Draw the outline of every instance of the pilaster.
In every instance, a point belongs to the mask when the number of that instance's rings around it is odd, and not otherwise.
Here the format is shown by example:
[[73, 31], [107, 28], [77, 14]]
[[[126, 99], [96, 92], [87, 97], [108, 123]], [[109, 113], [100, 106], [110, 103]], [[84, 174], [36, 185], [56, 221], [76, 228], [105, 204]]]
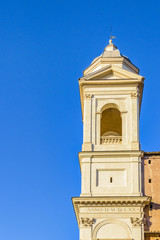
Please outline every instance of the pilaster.
[[132, 92], [131, 95], [132, 112], [132, 144], [131, 142], [132, 146], [132, 149], [136, 149], [135, 150], [139, 149], [139, 99], [140, 95], [139, 90], [140, 89], [136, 88], [136, 92]]
[[91, 107], [92, 96], [91, 94], [85, 93], [84, 96], [84, 121], [83, 125], [84, 123], [83, 130], [83, 140], [82, 151], [91, 151], [92, 149], [92, 145], [91, 141], [92, 137], [91, 135], [92, 131], [92, 124], [91, 126], [92, 121], [91, 110], [92, 105]]

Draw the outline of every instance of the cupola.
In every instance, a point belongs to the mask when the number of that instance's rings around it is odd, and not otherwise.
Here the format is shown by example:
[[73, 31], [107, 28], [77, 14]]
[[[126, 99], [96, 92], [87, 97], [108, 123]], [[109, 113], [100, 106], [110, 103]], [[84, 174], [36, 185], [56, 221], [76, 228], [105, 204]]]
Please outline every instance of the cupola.
[[112, 38], [111, 40], [110, 38], [109, 43], [105, 48], [102, 54], [93, 60], [90, 66], [86, 69], [83, 71], [84, 76], [91, 73], [103, 68], [111, 64], [115, 66], [117, 66], [122, 69], [124, 69], [133, 73], [138, 74], [139, 74], [139, 70], [136, 66], [132, 64], [128, 57], [125, 56], [121, 54], [118, 48], [112, 43]]

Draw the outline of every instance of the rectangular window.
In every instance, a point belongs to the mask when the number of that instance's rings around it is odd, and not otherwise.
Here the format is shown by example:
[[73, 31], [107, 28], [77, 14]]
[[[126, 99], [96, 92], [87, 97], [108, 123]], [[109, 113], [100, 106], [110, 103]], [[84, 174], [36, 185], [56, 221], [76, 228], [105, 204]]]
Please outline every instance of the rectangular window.
[[151, 203], [150, 205], [150, 210], [152, 210], [153, 209], [153, 205]]
[[151, 164], [151, 160], [148, 160], [148, 164]]
[[149, 183], [151, 183], [151, 179], [149, 179]]
[[112, 177], [110, 177], [110, 183], [112, 183]]

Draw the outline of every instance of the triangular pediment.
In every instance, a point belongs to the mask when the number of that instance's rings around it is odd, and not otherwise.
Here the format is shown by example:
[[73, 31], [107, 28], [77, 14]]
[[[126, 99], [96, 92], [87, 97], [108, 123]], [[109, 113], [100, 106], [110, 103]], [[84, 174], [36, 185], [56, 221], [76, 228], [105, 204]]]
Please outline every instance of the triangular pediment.
[[106, 72], [100, 75], [93, 77], [92, 79], [106, 80], [109, 79], [117, 79], [126, 78], [126, 76], [118, 73], [119, 72], [116, 72], [112, 70], [108, 71], [107, 70], [107, 74]]
[[103, 80], [126, 79], [142, 79], [143, 77], [137, 74], [131, 72], [127, 70], [111, 65], [109, 65], [105, 67], [89, 74], [83, 77], [82, 79], [89, 80]]

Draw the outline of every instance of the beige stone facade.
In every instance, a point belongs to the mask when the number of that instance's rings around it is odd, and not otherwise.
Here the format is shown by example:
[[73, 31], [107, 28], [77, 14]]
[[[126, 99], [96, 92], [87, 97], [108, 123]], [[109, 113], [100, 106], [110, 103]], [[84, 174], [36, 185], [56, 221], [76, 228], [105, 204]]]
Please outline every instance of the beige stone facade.
[[145, 235], [144, 229], [145, 227], [145, 211], [152, 198], [144, 193], [143, 180], [143, 172], [142, 163], [143, 153], [140, 148], [139, 135], [139, 119], [142, 97], [144, 81], [144, 77], [139, 75], [139, 69], [131, 63], [129, 59], [120, 54], [119, 50], [110, 40], [108, 45], [100, 56], [94, 59], [90, 66], [83, 72], [83, 77], [79, 79], [80, 94], [82, 111], [83, 125], [83, 139], [82, 150], [79, 154], [79, 160], [81, 171], [81, 192], [80, 196], [72, 199], [75, 212], [80, 232], [80, 240], [105, 240], [113, 239], [117, 240], [124, 239], [128, 239], [143, 240]]

